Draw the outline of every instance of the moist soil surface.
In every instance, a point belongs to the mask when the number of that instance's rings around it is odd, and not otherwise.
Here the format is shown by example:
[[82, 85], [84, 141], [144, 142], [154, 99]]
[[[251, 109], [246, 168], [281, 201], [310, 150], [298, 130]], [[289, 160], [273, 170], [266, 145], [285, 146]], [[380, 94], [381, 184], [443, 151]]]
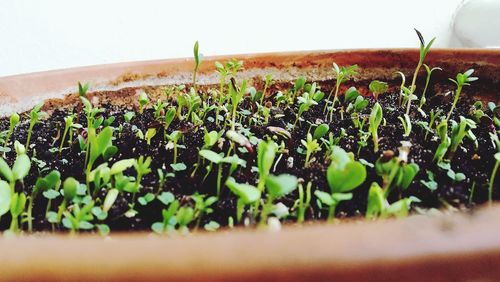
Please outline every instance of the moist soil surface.
[[[399, 90], [395, 81], [390, 83], [389, 92], [380, 96], [378, 101], [382, 107], [385, 121], [379, 128], [379, 152], [374, 153], [373, 144], [370, 137], [366, 146], [359, 148], [359, 133], [348, 114], [341, 118], [340, 111], [335, 111], [333, 120], [327, 121], [323, 112], [325, 99], [305, 113], [299, 125], [293, 128], [286, 126], [296, 121], [297, 106], [273, 108], [267, 125], [249, 125], [243, 118], [241, 123], [259, 139], [274, 138], [277, 143], [284, 141], [288, 150], [272, 168], [273, 174], [288, 173], [294, 175], [305, 182], [312, 181], [315, 189], [330, 191], [326, 179], [326, 170], [329, 163], [325, 158], [324, 150], [314, 155], [314, 159], [308, 168], [304, 168], [305, 157], [300, 140], [305, 139], [311, 123], [328, 123], [331, 132], [337, 137], [343, 127], [347, 134], [338, 145], [348, 152], [354, 152], [356, 159], [364, 159], [365, 163], [374, 164], [384, 151], [390, 150], [397, 153], [402, 141], [409, 141], [411, 145], [408, 161], [419, 165], [420, 170], [408, 189], [390, 194], [389, 203], [412, 195], [421, 201], [412, 205], [412, 212], [423, 212], [429, 209], [471, 208], [488, 200], [487, 184], [495, 161], [493, 156], [497, 151], [492, 145], [489, 134], [496, 131], [494, 125], [488, 122], [479, 122], [474, 130], [478, 144], [476, 149], [472, 141], [466, 137], [451, 161], [452, 170], [466, 174], [465, 180], [458, 182], [452, 180], [433, 160], [434, 153], [439, 143], [431, 132], [426, 136], [426, 131], [417, 125], [417, 121], [428, 121], [429, 117], [423, 117], [417, 110], [418, 100], [413, 102], [410, 116], [414, 127], [409, 137], [403, 137], [404, 130], [398, 117], [403, 116], [405, 109], [398, 106]], [[155, 119], [153, 110], [149, 104], [142, 114], [138, 114], [129, 122], [124, 121], [124, 114], [138, 108], [103, 104], [104, 111], [101, 115], [106, 118], [112, 115], [116, 118], [112, 125], [117, 129], [121, 124], [121, 134], [115, 130], [113, 144], [118, 147], [118, 153], [107, 162], [111, 164], [118, 160], [143, 156], [152, 156], [151, 173], [144, 176], [141, 189], [137, 197], [150, 193], [169, 191], [183, 204], [193, 204], [189, 196], [196, 192], [209, 195], [216, 195], [216, 170], [212, 171], [205, 180], [205, 166], [201, 166], [192, 178], [193, 167], [198, 161], [198, 152], [204, 141], [204, 126], [208, 131], [224, 129], [222, 124], [215, 126], [213, 110], [202, 126], [195, 126], [186, 120], [180, 121], [176, 118], [167, 131], [177, 130], [183, 132], [177, 162], [186, 164], [187, 170], [175, 172], [175, 177], [168, 177], [163, 187], [159, 187], [157, 168], [172, 173], [173, 152], [163, 137], [163, 125]], [[74, 142], [59, 152], [49, 148], [59, 148], [65, 118], [73, 109], [69, 108], [51, 109], [49, 117], [34, 126], [29, 154], [36, 159], [29, 174], [23, 182], [16, 185], [16, 191], [30, 192], [37, 178], [54, 169], [61, 173], [61, 179], [71, 176], [85, 184], [84, 165], [85, 156], [76, 140], [77, 134], [86, 135], [81, 129], [73, 137]], [[136, 203], [137, 216], [130, 218], [124, 216], [132, 199], [131, 193], [120, 193], [105, 222], [113, 230], [151, 230], [152, 223], [162, 220], [161, 210], [166, 207], [156, 199], [145, 206]], [[376, 174], [375, 169], [367, 166], [367, 179], [361, 186], [353, 191], [353, 199], [341, 202], [336, 209], [336, 218], [363, 216], [366, 210], [368, 190], [372, 182], [381, 182], [381, 177]], [[228, 217], [236, 217], [236, 197], [224, 186], [219, 199], [213, 206], [213, 213], [202, 216], [201, 225], [213, 220], [224, 226], [228, 224]], [[444, 87], [431, 87], [427, 93], [428, 99], [423, 109], [427, 114], [432, 110], [443, 109], [443, 116], [451, 107], [451, 95], [443, 95], [449, 90], [454, 90], [451, 83]], [[238, 183], [256, 184], [258, 176], [251, 168], [256, 165], [256, 145], [251, 153], [238, 154], [247, 162], [246, 168], [239, 169], [232, 175]], [[46, 199], [39, 195], [33, 205], [34, 231], [52, 230], [52, 225], [45, 219]], [[16, 128], [10, 140], [18, 140], [22, 145], [26, 142], [29, 120], [29, 112], [21, 115], [21, 122]], [[459, 116], [470, 117], [470, 109], [473, 102], [464, 93], [450, 119], [459, 120]], [[327, 211], [319, 207], [314, 196], [305, 215], [307, 220], [319, 220], [327, 218]], [[277, 91], [291, 88], [293, 83], [275, 83], [268, 91], [269, 95], [265, 100], [274, 102]], [[145, 132], [150, 128], [157, 128], [157, 133], [150, 144], [136, 136], [135, 127]], [[431, 190], [420, 182], [428, 180], [426, 170], [432, 171], [438, 184], [436, 190]], [[296, 190], [279, 201], [291, 208], [299, 195]], [[347, 81], [341, 89], [341, 93], [353, 85], [366, 89], [368, 81]], [[286, 138], [274, 134], [269, 130], [270, 126], [287, 129], [292, 137]], [[257, 107], [246, 96], [239, 109], [255, 112]], [[319, 81], [317, 85], [328, 95], [336, 81]], [[123, 96], [135, 95], [137, 88], [125, 88], [114, 93]], [[375, 101], [373, 97], [367, 97], [369, 104], [361, 114], [368, 116]], [[10, 166], [15, 158], [15, 151], [5, 153], [5, 159]], [[0, 120], [0, 130], [7, 130], [9, 125], [8, 117]], [[228, 143], [227, 139], [219, 149], [214, 146], [214, 151], [227, 151]], [[497, 176], [492, 198], [498, 199], [498, 181]], [[51, 210], [56, 211], [61, 199], [60, 197], [52, 202]], [[3, 220], [0, 226], [1, 231], [7, 229], [9, 220]], [[82, 111], [79, 118], [81, 124], [86, 127], [86, 119]], [[201, 93], [212, 87], [219, 86], [204, 86], [197, 89]], [[105, 197], [107, 191], [103, 190], [97, 195], [101, 200]], [[107, 93], [88, 93], [89, 97], [103, 95]], [[285, 222], [295, 222], [294, 216], [289, 216]], [[134, 168], [126, 172], [134, 176]], [[103, 162], [99, 158], [94, 167]], [[175, 105], [177, 101], [173, 99], [169, 102]], [[223, 175], [224, 180], [228, 172], [224, 170]], [[7, 213], [4, 218], [10, 217]]]

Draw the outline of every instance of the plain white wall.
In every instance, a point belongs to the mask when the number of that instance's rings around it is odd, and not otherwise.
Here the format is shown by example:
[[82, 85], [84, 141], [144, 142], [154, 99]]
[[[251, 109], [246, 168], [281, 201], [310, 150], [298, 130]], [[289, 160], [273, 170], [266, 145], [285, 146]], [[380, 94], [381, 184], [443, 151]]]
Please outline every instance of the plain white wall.
[[130, 61], [192, 56], [192, 47], [195, 40], [200, 40], [200, 52], [206, 55], [302, 50], [356, 48], [395, 47], [418, 47], [418, 40], [412, 28], [417, 27], [428, 40], [433, 36], [437, 37], [434, 47], [456, 46], [451, 34], [451, 18], [461, 0], [420, 0], [414, 1], [392, 0], [365, 1], [361, 0], [337, 1], [313, 0], [303, 1], [281, 0], [257, 0], [245, 1], [223, 0], [201, 1], [188, 0], [178, 1], [155, 1], [151, 0], [133, 1], [112, 1], [88, 0], [84, 1], [54, 0], [36, 1], [22, 0], [8, 1], [2, 0], [0, 4], [0, 76], [78, 66]]

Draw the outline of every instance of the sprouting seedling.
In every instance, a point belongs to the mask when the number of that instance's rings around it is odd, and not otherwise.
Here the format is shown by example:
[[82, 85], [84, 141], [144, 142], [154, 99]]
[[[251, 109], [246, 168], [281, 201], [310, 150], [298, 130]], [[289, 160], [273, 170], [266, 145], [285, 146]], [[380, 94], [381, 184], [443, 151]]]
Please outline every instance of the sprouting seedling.
[[[4, 141], [4, 148], [5, 148], [7, 148], [9, 140], [17, 124], [19, 123], [20, 119], [19, 115], [17, 113], [13, 113], [10, 117], [9, 122], [9, 128], [6, 137]], [[5, 157], [5, 149], [4, 150], [4, 154], [3, 154]]]
[[135, 184], [133, 190], [131, 191], [133, 195], [133, 199], [132, 201], [131, 208], [132, 210], [135, 204], [135, 198], [141, 187], [142, 178], [151, 172], [150, 163], [151, 165], [151, 157], [144, 158], [144, 156], [140, 156], [134, 164], [133, 164], [137, 174]]
[[[344, 66], [340, 67], [335, 63], [333, 63], [333, 69], [336, 75], [336, 83], [335, 88], [330, 91], [327, 101], [330, 101], [332, 95], [334, 92], [334, 96], [333, 105], [333, 107], [338, 99], [338, 95], [341, 84], [359, 73], [357, 73], [358, 66], [356, 65], [345, 67]], [[325, 104], [324, 112], [326, 112], [327, 107], [328, 103]]]
[[469, 82], [477, 81], [475, 80], [479, 79], [477, 77], [473, 77], [471, 76], [474, 71], [475, 70], [471, 69], [468, 70], [462, 74], [463, 73], [458, 73], [455, 80], [450, 78], [449, 80], [453, 82], [457, 87], [455, 91], [455, 93], [453, 103], [447, 116], [446, 120], [449, 120], [453, 111], [455, 108], [460, 96], [463, 86], [467, 86], [471, 84]]
[[491, 205], [492, 203], [493, 189], [495, 181], [495, 177], [497, 174], [500, 164], [500, 143], [499, 138], [497, 133], [490, 133], [490, 136], [497, 149], [497, 153], [495, 153], [494, 158], [495, 158], [495, 162], [488, 184], [488, 196], [489, 204]]
[[338, 136], [336, 137], [335, 137], [333, 132], [329, 133], [328, 139], [324, 138], [321, 139], [323, 143], [326, 148], [326, 160], [330, 159], [330, 158], [333, 153], [334, 148], [338, 145], [343, 138], [347, 136], [347, 134], [344, 128], [341, 128]]
[[299, 198], [295, 201], [293, 209], [297, 209], [297, 222], [300, 223], [304, 222], [305, 218], [305, 213], [307, 209], [308, 209], [310, 205], [311, 197], [312, 182], [308, 182], [305, 191], [302, 183], [298, 183], [298, 192]]
[[372, 93], [373, 93], [375, 100], [378, 100], [378, 96], [381, 94], [385, 93], [388, 89], [388, 84], [385, 82], [377, 80], [373, 80], [369, 85], [369, 88]]
[[309, 110], [311, 106], [316, 105], [318, 104], [316, 100], [315, 101], [314, 96], [316, 92], [316, 83], [313, 83], [310, 88], [309, 92], [305, 92], [299, 97], [297, 99], [298, 104], [300, 105], [295, 123], [296, 124], [300, 119], [303, 113]]
[[383, 114], [382, 109], [379, 103], [377, 103], [379, 102], [375, 103], [372, 109], [369, 119], [369, 130], [372, 136], [373, 141], [374, 145], [374, 152], [378, 152], [378, 128], [383, 118]]
[[245, 80], [244, 79], [238, 91], [234, 78], [231, 78], [231, 82], [229, 85], [229, 92], [231, 99], [231, 110], [232, 114], [231, 115], [232, 119], [231, 124], [231, 130], [235, 130], [236, 121], [236, 117], [238, 104], [242, 101], [244, 93], [245, 93], [246, 89], [247, 81]]
[[476, 124], [473, 120], [460, 116], [460, 122], [458, 123], [453, 120], [451, 121], [452, 125], [451, 132], [451, 139], [449, 151], [449, 158], [451, 159], [463, 140], [466, 135], [470, 136], [474, 136], [471, 130], [476, 128]]
[[[200, 150], [206, 150], [210, 149], [214, 146], [221, 136], [222, 132], [212, 131], [208, 132], [205, 128], [204, 133], [204, 143]], [[197, 163], [195, 164], [195, 168], [192, 173], [190, 177], [194, 177], [200, 165], [201, 160], [201, 156], [199, 153]]]
[[370, 219], [381, 218], [387, 218], [393, 216], [399, 218], [403, 218], [407, 216], [413, 202], [421, 202], [418, 198], [412, 196], [408, 198], [404, 198], [397, 201], [391, 204], [387, 200], [384, 194], [384, 190], [380, 187], [378, 183], [373, 182], [369, 190], [367, 207], [366, 212], [366, 218]]
[[289, 174], [283, 173], [285, 174], [275, 175], [270, 174], [266, 179], [266, 201], [262, 209], [260, 216], [260, 221], [259, 225], [263, 225], [267, 222], [267, 218], [272, 211], [274, 199], [275, 200], [279, 199], [289, 194], [297, 189], [298, 181], [297, 177]]
[[25, 147], [26, 147], [27, 150], [29, 150], [29, 147], [32, 133], [34, 125], [40, 121], [40, 119], [45, 113], [40, 111], [43, 105], [43, 103], [40, 103], [34, 107], [30, 113], [30, 123], [28, 131], [28, 134]]
[[399, 149], [399, 154], [396, 158], [392, 151], [385, 151], [375, 164], [375, 168], [377, 175], [382, 176], [383, 184], [383, 189], [386, 199], [392, 190], [397, 189], [402, 191], [408, 188], [419, 171], [419, 166], [414, 163], [408, 163], [408, 155], [410, 151], [411, 144], [406, 141], [401, 141], [402, 145]]
[[74, 204], [71, 211], [63, 211], [64, 217], [62, 221], [64, 227], [69, 228], [72, 234], [77, 233], [80, 229], [87, 230], [94, 229], [94, 225], [89, 221], [92, 221], [94, 217], [92, 214], [92, 210], [95, 202], [91, 201], [80, 207], [79, 203]]
[[148, 128], [144, 137], [145, 137], [147, 144], [148, 145], [152, 144], [151, 143], [151, 139], [155, 136], [157, 132], [156, 128]]
[[398, 118], [401, 122], [404, 129], [404, 135], [402, 136], [408, 137], [410, 134], [412, 130], [412, 124], [410, 118], [407, 114], [404, 114], [404, 117], [398, 117]]
[[271, 85], [272, 81], [272, 76], [271, 74], [267, 74], [265, 77], [265, 83], [264, 88], [261, 95], [260, 101], [260, 105], [263, 105], [264, 97], [266, 96], [266, 92], [269, 86]]
[[80, 184], [76, 179], [72, 177], [67, 177], [63, 183], [63, 200], [59, 206], [56, 220], [56, 224], [60, 222], [63, 214], [66, 209], [67, 205], [73, 201], [77, 195], [77, 191]]
[[448, 136], [448, 124], [445, 118], [436, 126], [436, 134], [439, 138], [440, 139], [440, 143], [438, 147], [435, 152], [433, 159], [435, 162], [440, 163], [444, 157], [447, 151], [449, 146], [450, 146], [451, 140]]
[[156, 104], [153, 105], [154, 113], [155, 120], [156, 119], [160, 119], [165, 113], [164, 114], [164, 109], [168, 104], [164, 102], [162, 102], [159, 98], [156, 103]]
[[403, 72], [397, 71], [396, 73], [400, 75], [401, 77], [401, 81], [400, 90], [398, 98], [398, 105], [401, 106], [402, 104], [404, 92], [404, 89], [408, 89], [405, 87], [406, 79], [406, 78]]
[[419, 107], [420, 110], [425, 103], [426, 101], [426, 92], [428, 88], [432, 72], [437, 70], [441, 71], [443, 70], [439, 67], [435, 67], [431, 69], [428, 65], [424, 64], [423, 65], [427, 74], [424, 89], [420, 100]]
[[354, 157], [352, 153], [348, 153], [340, 147], [335, 146], [332, 153], [331, 162], [327, 170], [327, 179], [331, 192], [329, 193], [318, 190], [314, 193], [321, 203], [329, 207], [328, 212], [328, 220], [333, 220], [335, 209], [339, 202], [346, 200], [350, 200], [352, 198], [352, 194], [347, 192], [351, 191], [361, 185], [365, 181], [366, 175], [366, 168], [359, 162], [354, 160]]
[[211, 206], [219, 199], [216, 197], [212, 196], [206, 197], [206, 195], [202, 195], [197, 193], [194, 194], [189, 197], [195, 202], [194, 213], [194, 217], [197, 218], [195, 229], [197, 229], [200, 225], [203, 215], [210, 214], [213, 212], [213, 208]]
[[237, 183], [231, 176], [226, 180], [225, 184], [233, 194], [234, 194], [238, 197], [237, 204], [237, 211], [236, 215], [237, 217], [237, 221], [240, 222], [243, 216], [245, 206], [255, 204], [260, 200], [261, 196], [261, 191], [254, 186], [249, 184], [243, 184]]
[[8, 192], [6, 189], [6, 183], [2, 182], [0, 192], [4, 198], [0, 198], [0, 216], [6, 212], [5, 209], [10, 210], [11, 216], [11, 222], [10, 229], [14, 232], [18, 232], [19, 226], [19, 222], [18, 218], [24, 210], [26, 201], [26, 195], [21, 192], [19, 193], [15, 191], [15, 185], [18, 181], [22, 181], [29, 173], [31, 166], [31, 159], [27, 156], [23, 145], [19, 144], [16, 140], [15, 144], [17, 156], [11, 169], [2, 157], [0, 160], [0, 174], [4, 179], [8, 181]]
[[61, 142], [59, 148], [59, 153], [61, 153], [64, 145], [64, 142], [69, 131], [73, 125], [74, 114], [71, 114], [65, 117], [64, 118], [65, 126], [61, 140]]
[[408, 99], [406, 109], [406, 114], [409, 115], [410, 108], [411, 106], [412, 96], [415, 90], [416, 86], [416, 81], [418, 73], [420, 69], [424, 62], [426, 56], [435, 39], [435, 38], [431, 39], [431, 40], [426, 46], [424, 39], [422, 35], [419, 31], [415, 29], [420, 41], [420, 48], [419, 61], [415, 70], [410, 88], [409, 87]]
[[148, 95], [144, 92], [141, 92], [139, 95], [138, 99], [139, 109], [139, 113], [142, 114], [145, 106], [149, 103], [149, 99]]
[[175, 107], [170, 107], [167, 111], [164, 118], [164, 138], [168, 137], [167, 136], [167, 131], [174, 119], [175, 119], [176, 109]]
[[183, 234], [185, 234], [189, 233], [188, 225], [195, 219], [195, 212], [193, 208], [189, 206], [181, 206], [177, 211], [176, 215], [175, 216], [178, 226], [179, 231]]
[[315, 153], [321, 150], [321, 147], [317, 139], [314, 139], [312, 135], [309, 132], [305, 140], [301, 140], [302, 145], [306, 148], [306, 156], [304, 166], [304, 168], [310, 167], [309, 166], [311, 160], [311, 156]]
[[88, 162], [86, 168], [86, 182], [88, 188], [89, 184], [92, 180], [90, 177], [90, 173], [96, 160], [101, 156], [105, 161], [112, 157], [118, 150], [118, 148], [112, 144], [113, 130], [110, 126], [103, 128], [99, 134], [88, 135], [88, 145], [90, 145], [90, 149], [88, 149], [89, 154], [88, 157]]
[[212, 164], [217, 165], [217, 196], [219, 196], [221, 188], [222, 180], [222, 166], [225, 162], [231, 164], [229, 175], [231, 175], [234, 170], [239, 166], [246, 166], [246, 161], [242, 160], [235, 155], [226, 157], [224, 157], [222, 153], [217, 153], [211, 150], [205, 149], [199, 151], [199, 155], [205, 159], [211, 162], [210, 166], [207, 170], [207, 177], [210, 172]]
[[162, 210], [162, 221], [160, 222], [155, 222], [151, 227], [154, 232], [160, 234], [162, 234], [166, 232], [171, 232], [175, 230], [175, 226], [177, 223], [175, 216], [180, 206], [180, 202], [179, 201], [172, 198], [167, 202], [165, 202], [161, 201], [166, 205], [168, 205], [168, 208]]
[[428, 127], [429, 125], [429, 131], [427, 131], [424, 137], [424, 140], [426, 140], [429, 132], [430, 131], [432, 132], [436, 119], [439, 117], [442, 112], [442, 110], [440, 109], [436, 110], [432, 109], [429, 114], [429, 122]]
[[27, 213], [28, 227], [28, 231], [32, 233], [33, 220], [32, 213], [33, 203], [37, 197], [39, 193], [44, 193], [50, 190], [57, 190], [60, 183], [60, 174], [58, 170], [53, 170], [45, 176], [38, 178], [31, 194], [28, 198], [28, 209]]
[[178, 148], [178, 142], [182, 136], [182, 132], [176, 130], [171, 133], [167, 135], [167, 139], [169, 140], [169, 144], [171, 144], [171, 148], [173, 149], [173, 164], [176, 164], [177, 162]]
[[201, 57], [199, 53], [199, 45], [198, 41], [196, 41], [193, 48], [194, 58], [195, 63], [195, 67], [193, 73], [193, 81], [192, 83], [195, 90], [196, 90], [196, 78], [197, 74], [201, 61]]
[[124, 115], [124, 119], [128, 124], [135, 116], [135, 112], [131, 111], [127, 112]]

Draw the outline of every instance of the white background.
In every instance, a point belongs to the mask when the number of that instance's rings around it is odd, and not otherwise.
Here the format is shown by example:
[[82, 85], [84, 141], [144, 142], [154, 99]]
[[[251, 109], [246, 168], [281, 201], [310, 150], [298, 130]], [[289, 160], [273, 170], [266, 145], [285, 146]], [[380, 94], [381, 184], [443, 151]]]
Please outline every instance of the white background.
[[84, 1], [56, 0], [36, 1], [0, 0], [0, 76], [78, 66], [130, 61], [192, 56], [192, 47], [195, 40], [200, 40], [200, 52], [206, 56], [225, 54], [324, 49], [391, 47], [418, 47], [418, 40], [412, 27], [419, 29], [427, 39], [436, 36], [435, 47], [454, 47], [459, 45], [452, 36], [451, 22], [453, 15], [461, 0], [421, 0], [415, 1], [395, 0], [291, 1], [254, 0], [248, 1], [224, 0], [202, 1], [110, 1], [88, 0]]

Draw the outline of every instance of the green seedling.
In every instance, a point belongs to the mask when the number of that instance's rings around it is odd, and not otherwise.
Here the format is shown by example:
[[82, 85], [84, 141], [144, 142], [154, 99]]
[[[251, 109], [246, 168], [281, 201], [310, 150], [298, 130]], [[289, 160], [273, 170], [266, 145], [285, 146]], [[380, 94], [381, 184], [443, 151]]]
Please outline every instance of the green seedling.
[[168, 135], [167, 136], [168, 141], [169, 139], [169, 144], [171, 144], [171, 148], [173, 149], [173, 164], [176, 164], [177, 162], [178, 148], [178, 142], [182, 136], [182, 132], [176, 130], [174, 131]]
[[410, 118], [407, 114], [404, 114], [404, 118], [402, 117], [398, 117], [398, 118], [401, 122], [404, 129], [404, 134], [403, 136], [407, 137], [411, 134], [412, 128], [412, 124]]
[[399, 218], [403, 218], [407, 216], [411, 207], [411, 203], [421, 201], [417, 198], [412, 196], [408, 198], [404, 198], [397, 201], [391, 204], [387, 200], [384, 194], [384, 190], [374, 181], [371, 185], [368, 196], [368, 201], [366, 213], [366, 218], [370, 219], [379, 218], [387, 218], [393, 216]]
[[379, 127], [381, 123], [383, 118], [383, 114], [382, 109], [379, 103], [377, 103], [379, 102], [375, 103], [372, 109], [369, 119], [369, 131], [371, 134], [373, 140], [374, 146], [374, 152], [378, 152], [378, 127]]
[[229, 85], [229, 93], [231, 100], [231, 130], [235, 130], [237, 111], [238, 104], [243, 100], [243, 96], [246, 90], [247, 81], [245, 80], [244, 79], [239, 89], [237, 87], [234, 78], [231, 78], [231, 82]]
[[4, 148], [3, 155], [5, 158], [6, 149], [8, 145], [8, 143], [17, 124], [19, 123], [20, 119], [19, 115], [16, 113], [14, 113], [10, 116], [9, 121], [9, 128], [6, 137], [5, 137], [3, 146]]
[[320, 140], [328, 133], [329, 129], [330, 129], [328, 124], [322, 123], [324, 124], [321, 124], [315, 129], [313, 134], [313, 138], [317, 140]]
[[[335, 63], [333, 63], [333, 69], [336, 75], [336, 82], [335, 86], [336, 87], [331, 90], [327, 99], [327, 101], [330, 101], [332, 94], [334, 94], [334, 98], [331, 106], [335, 106], [335, 104], [338, 99], [338, 95], [341, 84], [347, 81], [359, 73], [357, 73], [358, 66], [354, 65], [346, 67], [340, 67]], [[327, 108], [328, 104], [329, 103], [326, 103], [324, 109], [325, 113]]]
[[197, 220], [196, 222], [195, 229], [197, 229], [200, 225], [203, 216], [207, 214], [211, 214], [214, 210], [210, 207], [218, 200], [218, 198], [213, 196], [207, 197], [205, 196], [207, 195], [203, 195], [196, 193], [190, 196], [190, 197], [195, 203], [194, 212], [194, 216]]
[[268, 88], [272, 83], [272, 76], [271, 74], [267, 74], [265, 77], [265, 81], [264, 88], [261, 95], [260, 100], [260, 105], [263, 105], [264, 98], [266, 95], [267, 90]]
[[352, 153], [348, 153], [340, 147], [335, 146], [332, 153], [331, 162], [327, 170], [327, 179], [331, 192], [329, 193], [318, 190], [316, 190], [314, 194], [322, 204], [328, 206], [328, 219], [329, 221], [333, 220], [336, 206], [342, 201], [352, 199], [352, 193], [347, 193], [358, 187], [365, 181], [366, 175], [366, 168], [359, 162], [354, 160], [354, 157]]
[[460, 116], [460, 122], [458, 123], [453, 120], [451, 122], [452, 126], [451, 133], [451, 140], [449, 150], [449, 159], [451, 159], [462, 142], [465, 136], [473, 136], [472, 139], [475, 139], [474, 135], [471, 130], [476, 128], [476, 124], [473, 120]]
[[168, 205], [168, 208], [162, 210], [162, 222], [157, 222], [153, 223], [152, 227], [151, 227], [154, 232], [160, 234], [162, 234], [166, 232], [171, 232], [175, 230], [175, 226], [177, 222], [175, 215], [177, 212], [180, 206], [180, 202], [178, 200], [170, 199], [172, 200], [163, 204]]
[[302, 183], [298, 183], [298, 193], [299, 197], [295, 202], [293, 208], [297, 210], [297, 222], [299, 223], [303, 223], [305, 219], [305, 213], [307, 209], [308, 209], [310, 205], [311, 197], [312, 182], [308, 182], [305, 191]]
[[74, 124], [73, 122], [74, 116], [73, 114], [72, 114], [65, 117], [64, 118], [65, 126], [61, 140], [61, 142], [59, 148], [59, 153], [61, 153], [64, 145], [64, 142], [68, 133]]
[[154, 113], [154, 114], [155, 119], [159, 119], [165, 114], [164, 110], [165, 108], [169, 104], [162, 102], [159, 98], [156, 103], [156, 104], [153, 105]]
[[28, 208], [27, 213], [28, 227], [28, 231], [32, 233], [33, 220], [32, 211], [33, 207], [33, 203], [39, 194], [40, 193], [51, 193], [47, 191], [57, 191], [60, 184], [60, 174], [58, 170], [53, 170], [44, 177], [40, 177], [38, 178], [30, 196], [28, 198]]
[[243, 216], [245, 206], [249, 206], [256, 203], [260, 200], [261, 196], [261, 191], [256, 187], [252, 185], [247, 184], [243, 184], [237, 183], [231, 176], [226, 180], [225, 184], [233, 194], [234, 194], [238, 197], [237, 204], [237, 222], [240, 222]]
[[266, 179], [265, 185], [266, 187], [266, 200], [261, 212], [260, 217], [260, 226], [266, 224], [268, 216], [272, 212], [274, 199], [275, 200], [279, 199], [287, 195], [296, 189], [298, 184], [298, 180], [295, 176], [287, 174], [281, 174], [277, 176], [270, 174]]
[[443, 159], [447, 152], [451, 142], [451, 140], [448, 136], [448, 124], [445, 118], [436, 126], [436, 134], [439, 138], [440, 139], [440, 143], [438, 147], [435, 152], [433, 160], [438, 163], [440, 163]]
[[463, 73], [458, 73], [455, 80], [450, 78], [449, 80], [453, 82], [457, 87], [455, 91], [453, 103], [447, 116], [446, 120], [449, 120], [453, 111], [455, 108], [460, 96], [463, 86], [467, 86], [471, 84], [469, 83], [475, 81], [479, 78], [471, 76], [474, 71], [473, 69], [470, 69], [468, 70], [462, 74]]
[[387, 198], [391, 192], [395, 189], [402, 191], [408, 188], [419, 171], [419, 166], [414, 163], [408, 163], [408, 156], [410, 149], [410, 143], [403, 141], [403, 145], [399, 149], [399, 155], [395, 158], [392, 151], [387, 151], [376, 161], [375, 166], [376, 174], [382, 177], [382, 188], [384, 192], [385, 198]]
[[210, 150], [205, 149], [199, 151], [199, 155], [205, 159], [211, 162], [210, 166], [207, 170], [207, 175], [204, 177], [206, 178], [210, 172], [212, 168], [212, 164], [217, 165], [217, 196], [221, 195], [220, 194], [222, 181], [222, 173], [223, 169], [222, 164], [227, 163], [232, 164], [229, 173], [230, 176], [238, 166], [245, 166], [246, 162], [235, 155], [226, 157], [224, 157], [222, 153], [217, 153]]
[[156, 128], [148, 128], [144, 137], [145, 137], [147, 144], [147, 145], [151, 145], [151, 140], [157, 133], [157, 132]]
[[195, 90], [196, 90], [196, 78], [199, 67], [201, 63], [201, 57], [199, 53], [199, 45], [198, 41], [196, 41], [193, 48], [193, 52], [195, 65], [193, 72], [193, 79], [192, 83]]
[[176, 109], [175, 107], [170, 107], [165, 114], [164, 119], [164, 125], [163, 123], [164, 131], [164, 139], [167, 138], [167, 131], [174, 119], [175, 119]]
[[135, 112], [129, 111], [130, 112], [126, 112], [124, 115], [124, 119], [128, 124], [135, 116]]
[[421, 98], [420, 97], [419, 109], [423, 109], [422, 108], [426, 101], [426, 94], [429, 84], [431, 78], [432, 72], [437, 70], [442, 71], [442, 69], [438, 67], [435, 67], [431, 69], [428, 65], [424, 64], [423, 65], [427, 74], [424, 89]]
[[80, 184], [77, 180], [72, 177], [67, 177], [63, 183], [63, 200], [59, 206], [57, 216], [55, 220], [55, 224], [61, 222], [62, 216], [64, 212], [65, 212], [68, 205], [70, 203], [75, 199], [77, 195], [77, 191]]
[[420, 41], [420, 48], [419, 61], [415, 70], [410, 88], [409, 87], [409, 92], [407, 96], [408, 98], [406, 109], [406, 114], [409, 115], [409, 113], [411, 106], [412, 96], [416, 88], [416, 81], [418, 74], [418, 73], [424, 62], [426, 56], [435, 39], [434, 37], [426, 46], [424, 39], [422, 35], [419, 31], [415, 29]]
[[314, 96], [316, 92], [316, 83], [313, 83], [311, 87], [309, 92], [304, 92], [301, 97], [297, 97], [297, 101], [299, 105], [299, 109], [295, 123], [295, 126], [300, 119], [303, 113], [309, 110], [311, 106], [319, 104], [314, 100]]
[[88, 230], [96, 228], [91, 222], [94, 218], [92, 211], [94, 207], [94, 202], [91, 201], [80, 208], [80, 204], [74, 204], [71, 211], [63, 211], [64, 217], [62, 220], [63, 226], [70, 230], [72, 234], [76, 233], [80, 230]]
[[31, 142], [31, 137], [34, 125], [38, 123], [43, 116], [45, 116], [45, 112], [42, 112], [41, 109], [43, 105], [43, 103], [40, 103], [34, 107], [30, 113], [30, 122], [28, 132], [28, 134], [25, 147], [26, 147], [27, 150], [29, 150], [30, 140]]
[[317, 139], [314, 139], [312, 135], [308, 132], [306, 139], [301, 140], [301, 144], [306, 148], [306, 156], [304, 164], [304, 168], [305, 168], [309, 167], [311, 159], [311, 156], [315, 153], [319, 151], [321, 151], [321, 147]]
[[373, 80], [369, 85], [369, 90], [372, 92], [375, 99], [376, 100], [378, 100], [378, 96], [381, 94], [384, 94], [388, 89], [388, 84], [385, 82], [377, 80]]
[[500, 165], [500, 148], [496, 148], [499, 150], [494, 156], [496, 161], [495, 160], [495, 164], [492, 170], [491, 176], [490, 176], [488, 184], [488, 197], [490, 205], [492, 204], [493, 186], [494, 188], [495, 178], [497, 174]]
[[149, 103], [149, 99], [148, 95], [144, 92], [141, 92], [139, 95], [138, 99], [139, 109], [139, 113], [142, 114], [144, 110], [144, 107]]

